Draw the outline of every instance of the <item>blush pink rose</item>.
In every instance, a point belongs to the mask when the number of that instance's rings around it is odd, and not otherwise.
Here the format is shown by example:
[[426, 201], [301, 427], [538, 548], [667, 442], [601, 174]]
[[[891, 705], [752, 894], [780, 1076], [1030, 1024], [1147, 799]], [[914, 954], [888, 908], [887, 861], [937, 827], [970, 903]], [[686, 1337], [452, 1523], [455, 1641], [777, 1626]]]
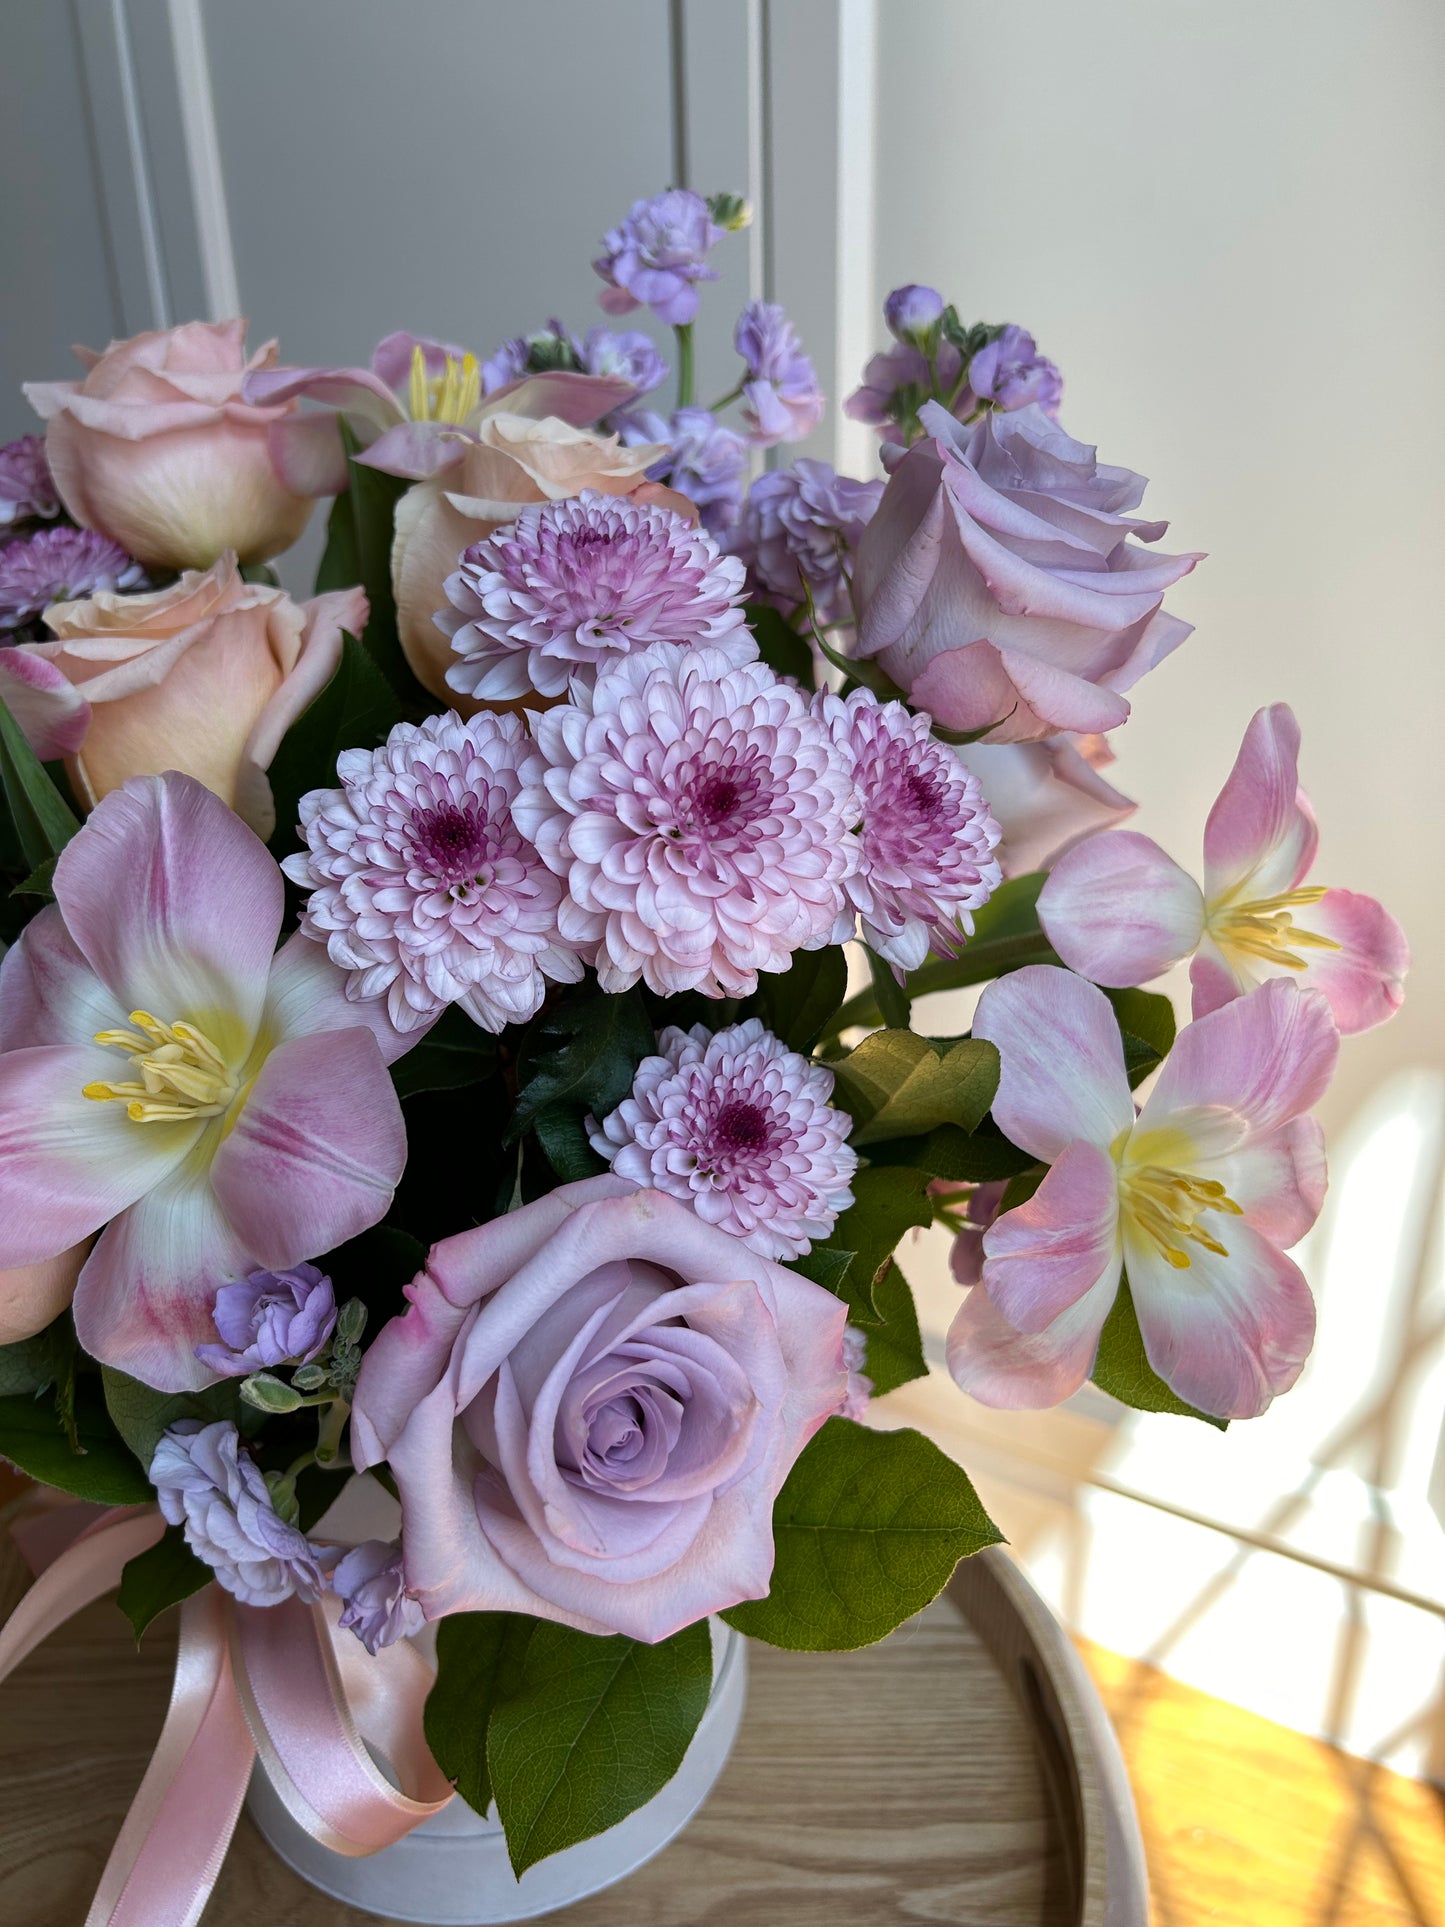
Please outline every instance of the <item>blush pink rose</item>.
[[844, 1304], [823, 1289], [758, 1255], [669, 1196], [608, 1175], [565, 1186], [512, 1213], [438, 1244], [408, 1293], [411, 1307], [381, 1332], [362, 1365], [351, 1430], [357, 1468], [388, 1460], [401, 1497], [406, 1587], [431, 1619], [463, 1610], [516, 1610], [593, 1632], [657, 1642], [710, 1613], [767, 1593], [773, 1568], [772, 1503], [803, 1446], [845, 1397]]
[[244, 319], [213, 323], [195, 322], [113, 343], [103, 352], [75, 349], [86, 370], [82, 380], [25, 384], [27, 400], [47, 422], [46, 455], [61, 497], [73, 519], [114, 539], [140, 562], [161, 569], [207, 568], [228, 548], [244, 563], [261, 562], [292, 546], [307, 522], [314, 502], [285, 488], [273, 465], [269, 444], [272, 425], [297, 412], [297, 400], [258, 406], [242, 400], [242, 383], [248, 374], [274, 365], [278, 345], [272, 340], [246, 358]]
[[98, 594], [89, 600], [55, 604], [45, 614], [55, 639], [0, 651], [0, 690], [40, 757], [65, 756], [76, 795], [89, 808], [132, 776], [175, 770], [195, 777], [223, 799], [264, 839], [274, 829], [275, 809], [266, 772], [287, 730], [331, 678], [340, 662], [343, 630], [359, 635], [369, 612], [361, 588], [329, 592], [299, 606], [279, 589], [243, 582], [233, 553], [204, 572], [187, 572], [169, 589], [142, 595]]

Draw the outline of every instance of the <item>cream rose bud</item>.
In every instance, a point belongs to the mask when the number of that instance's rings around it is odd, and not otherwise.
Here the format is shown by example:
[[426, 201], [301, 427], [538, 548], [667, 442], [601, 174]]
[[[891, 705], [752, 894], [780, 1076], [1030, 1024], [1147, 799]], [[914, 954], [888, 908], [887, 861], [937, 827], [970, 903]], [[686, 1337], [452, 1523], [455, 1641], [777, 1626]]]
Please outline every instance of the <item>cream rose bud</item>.
[[456, 693], [445, 680], [454, 659], [449, 638], [436, 627], [434, 617], [448, 606], [444, 585], [467, 547], [513, 520], [524, 504], [575, 497], [588, 488], [609, 495], [637, 495], [696, 518], [691, 504], [672, 492], [647, 483], [644, 472], [667, 452], [663, 445], [622, 446], [618, 437], [576, 428], [553, 416], [535, 420], [503, 413], [485, 419], [459, 461], [432, 479], [415, 485], [397, 502], [392, 574], [401, 643], [412, 670], [426, 689], [465, 717], [488, 705]]
[[511, 1609], [593, 1632], [656, 1642], [709, 1614], [767, 1593], [773, 1568], [772, 1503], [806, 1442], [845, 1398], [844, 1305], [830, 1293], [763, 1257], [669, 1196], [608, 1175], [569, 1185], [435, 1247], [407, 1294], [411, 1308], [381, 1331], [361, 1367], [352, 1422], [352, 1453], [358, 1470], [388, 1460], [401, 1498], [406, 1590], [432, 1619], [460, 1611]]
[[103, 353], [77, 348], [86, 371], [81, 381], [26, 383], [25, 395], [47, 424], [46, 455], [61, 497], [76, 522], [113, 538], [138, 560], [156, 569], [206, 568], [229, 548], [245, 563], [261, 562], [292, 546], [308, 520], [314, 502], [283, 487], [269, 454], [272, 424], [297, 412], [297, 400], [257, 407], [241, 399], [245, 375], [274, 365], [278, 345], [272, 340], [246, 358], [244, 319], [215, 323], [195, 322], [113, 343]]
[[204, 572], [187, 572], [168, 590], [142, 595], [99, 594], [87, 600], [52, 605], [44, 618], [56, 639], [0, 651], [0, 691], [41, 758], [64, 755], [77, 797], [89, 808], [132, 776], [176, 771], [195, 777], [236, 810], [263, 839], [274, 829], [275, 811], [267, 771], [288, 728], [327, 683], [340, 663], [343, 630], [359, 635], [368, 617], [367, 599], [361, 588], [333, 591], [299, 606], [279, 589], [243, 582], [233, 553]]

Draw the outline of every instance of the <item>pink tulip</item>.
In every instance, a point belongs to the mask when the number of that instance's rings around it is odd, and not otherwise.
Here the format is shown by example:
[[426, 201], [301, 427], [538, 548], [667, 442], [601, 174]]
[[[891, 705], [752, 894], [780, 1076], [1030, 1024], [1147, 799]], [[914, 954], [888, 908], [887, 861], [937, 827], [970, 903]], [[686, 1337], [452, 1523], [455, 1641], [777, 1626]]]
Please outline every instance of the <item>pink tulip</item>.
[[1326, 1189], [1322, 1132], [1307, 1112], [1330, 1083], [1339, 1041], [1324, 997], [1286, 981], [1272, 981], [1183, 1031], [1137, 1118], [1113, 1011], [1102, 991], [1064, 969], [1033, 965], [991, 984], [981, 997], [972, 1033], [997, 1045], [1002, 1069], [993, 1114], [1008, 1138], [1050, 1167], [1033, 1199], [1000, 1217], [984, 1236], [982, 1282], [970, 1292], [948, 1332], [948, 1364], [958, 1385], [986, 1405], [1043, 1408], [1067, 1399], [1090, 1374], [1103, 1327], [1126, 1272], [1149, 1365], [1180, 1397], [1203, 1411], [1228, 1418], [1256, 1416], [1295, 1381], [1313, 1342], [1315, 1315], [1309, 1285], [1285, 1252], [1314, 1224]]
[[1280, 703], [1257, 712], [1205, 826], [1203, 890], [1153, 840], [1131, 831], [1109, 832], [1080, 843], [1058, 862], [1038, 901], [1039, 916], [1050, 941], [1066, 964], [1096, 982], [1115, 987], [1140, 985], [1192, 954], [1193, 1014], [1199, 1018], [1268, 979], [1285, 974], [1324, 993], [1340, 1032], [1351, 1035], [1385, 1021], [1401, 1005], [1409, 955], [1404, 933], [1374, 898], [1305, 882], [1318, 845], [1315, 820], [1297, 778], [1300, 731], [1290, 708]]
[[174, 774], [133, 778], [103, 801], [62, 853], [54, 875], [55, 902], [28, 925], [0, 968], [0, 1272], [48, 1263], [105, 1225], [80, 1274], [74, 1304], [79, 1341], [92, 1356], [166, 1392], [210, 1383], [192, 1348], [215, 1337], [210, 1312], [217, 1286], [257, 1268], [284, 1270], [361, 1232], [384, 1216], [405, 1161], [405, 1127], [385, 1064], [408, 1048], [386, 1019], [384, 1000], [348, 1001], [343, 977], [320, 946], [297, 934], [273, 956], [284, 910], [281, 873], [261, 843], [229, 809], [192, 778]]
[[71, 784], [88, 807], [133, 776], [173, 770], [195, 777], [225, 801], [264, 839], [275, 827], [275, 812], [267, 770], [287, 730], [331, 678], [341, 659], [343, 629], [359, 635], [367, 620], [367, 600], [361, 588], [330, 592], [299, 606], [280, 590], [243, 582], [232, 553], [203, 573], [186, 572], [172, 587], [149, 595], [104, 595], [50, 607], [45, 620], [57, 639], [0, 651], [0, 690], [40, 757], [68, 756]]
[[275, 361], [276, 343], [269, 342], [246, 359], [244, 319], [213, 323], [195, 322], [111, 344], [105, 351], [75, 350], [87, 370], [81, 381], [25, 384], [26, 397], [48, 424], [45, 452], [65, 506], [77, 522], [111, 537], [139, 561], [156, 568], [206, 568], [230, 548], [246, 563], [265, 561], [295, 543], [311, 513], [311, 501], [284, 484], [272, 464], [271, 430], [296, 413], [296, 404], [284, 399], [262, 406], [243, 396], [243, 382]]

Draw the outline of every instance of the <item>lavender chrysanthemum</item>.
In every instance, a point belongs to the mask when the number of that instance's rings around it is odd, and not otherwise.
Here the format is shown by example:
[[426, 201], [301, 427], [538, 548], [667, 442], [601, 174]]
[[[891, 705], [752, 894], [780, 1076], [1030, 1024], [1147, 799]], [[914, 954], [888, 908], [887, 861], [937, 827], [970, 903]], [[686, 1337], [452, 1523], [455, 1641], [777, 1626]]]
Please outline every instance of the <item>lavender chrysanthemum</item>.
[[784, 971], [793, 952], [825, 945], [846, 900], [844, 885], [857, 859], [856, 806], [849, 771], [827, 728], [798, 690], [759, 662], [738, 665], [720, 650], [659, 644], [604, 669], [593, 688], [575, 687], [571, 703], [536, 716], [532, 726], [546, 765], [544, 781], [529, 783], [515, 805], [515, 819], [568, 889], [558, 916], [562, 936], [594, 963], [602, 989], [618, 993], [640, 980], [662, 995], [695, 988], [710, 996], [747, 995], [756, 987], [757, 971]]
[[706, 200], [688, 189], [671, 189], [649, 200], [635, 201], [627, 217], [604, 236], [604, 254], [593, 263], [595, 271], [609, 284], [598, 297], [601, 307], [617, 316], [646, 304], [662, 322], [675, 327], [692, 323], [699, 307], [697, 281], [718, 279], [717, 270], [707, 266], [706, 257], [725, 231], [713, 221]]
[[290, 879], [311, 891], [301, 925], [349, 975], [347, 994], [358, 999], [386, 994], [392, 1022], [401, 1030], [416, 1029], [454, 1002], [490, 1032], [532, 1017], [543, 1001], [547, 981], [575, 983], [583, 972], [576, 953], [558, 938], [559, 885], [513, 817], [522, 787], [537, 785], [545, 772], [518, 716], [483, 713], [465, 722], [449, 711], [416, 725], [398, 723], [379, 750], [348, 750], [337, 761], [340, 789], [310, 792], [300, 802], [301, 828], [308, 850], [288, 857], [282, 866]]
[[[956, 954], [972, 931], [972, 911], [984, 904], [1002, 878], [993, 852], [1002, 835], [971, 772], [931, 734], [930, 719], [896, 702], [882, 703], [862, 689], [843, 699], [826, 691], [814, 699], [853, 775], [862, 815], [858, 867], [845, 886], [868, 945], [899, 970], [917, 969], [931, 949], [941, 955]], [[843, 916], [833, 937], [837, 943], [851, 935], [851, 915]]]
[[64, 525], [41, 528], [28, 535], [14, 538], [0, 547], [0, 634], [25, 626], [55, 602], [85, 599], [103, 591], [128, 591], [147, 586], [145, 571], [118, 544], [98, 532]]
[[831, 1106], [834, 1074], [788, 1048], [755, 1018], [711, 1035], [702, 1025], [687, 1032], [671, 1026], [658, 1036], [659, 1052], [639, 1064], [630, 1096], [589, 1134], [593, 1147], [619, 1175], [646, 1187], [668, 1192], [763, 1256], [776, 1260], [798, 1257], [831, 1232], [838, 1215], [852, 1203], [851, 1183], [858, 1157], [847, 1142], [852, 1118]]
[[337, 1564], [332, 1581], [333, 1591], [344, 1603], [338, 1626], [355, 1634], [372, 1655], [400, 1639], [420, 1633], [426, 1621], [421, 1604], [405, 1591], [401, 1541], [368, 1540], [348, 1550]]
[[0, 447], [0, 528], [11, 527], [32, 520], [50, 520], [60, 513], [60, 499], [48, 463], [43, 435], [27, 434]]
[[277, 1514], [269, 1488], [250, 1455], [242, 1448], [237, 1428], [229, 1421], [180, 1420], [166, 1429], [158, 1443], [148, 1472], [161, 1513], [170, 1524], [182, 1526], [189, 1549], [214, 1571], [217, 1581], [245, 1605], [272, 1606], [293, 1595], [312, 1602], [327, 1588], [324, 1565], [329, 1557]]
[[728, 546], [748, 565], [750, 590], [758, 598], [790, 614], [803, 602], [805, 579], [821, 620], [830, 624], [851, 619], [846, 570], [864, 528], [875, 513], [885, 485], [882, 480], [860, 481], [838, 476], [830, 464], [805, 458], [757, 478], [749, 491], [739, 525]]
[[585, 490], [576, 498], [525, 506], [513, 522], [468, 548], [444, 586], [451, 606], [435, 618], [459, 659], [446, 672], [449, 687], [487, 702], [515, 698], [535, 690], [545, 696], [563, 695], [573, 677], [595, 675], [601, 665], [660, 641], [712, 645], [739, 663], [757, 656], [741, 605], [745, 576], [740, 562], [722, 555], [712, 537], [669, 509]]
[[817, 427], [824, 412], [824, 398], [818, 386], [816, 371], [783, 307], [775, 303], [756, 301], [747, 304], [735, 327], [734, 343], [747, 368], [741, 388], [742, 414], [748, 426], [748, 440], [765, 448], [782, 441], [801, 441]]
[[648, 479], [666, 485], [687, 497], [698, 509], [702, 526], [715, 535], [729, 528], [738, 520], [749, 453], [742, 437], [721, 423], [709, 409], [687, 406], [667, 418], [653, 411], [634, 411], [616, 417], [612, 423], [625, 446], [664, 442], [670, 452], [648, 470]]

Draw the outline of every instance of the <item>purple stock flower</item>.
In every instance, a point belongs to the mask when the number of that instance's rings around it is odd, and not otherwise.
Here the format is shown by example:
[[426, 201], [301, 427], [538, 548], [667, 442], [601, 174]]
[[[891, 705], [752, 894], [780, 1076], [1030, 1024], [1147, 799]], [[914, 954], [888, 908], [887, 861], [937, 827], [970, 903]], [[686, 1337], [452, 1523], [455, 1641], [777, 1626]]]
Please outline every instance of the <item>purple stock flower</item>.
[[448, 686], [484, 702], [513, 699], [533, 689], [545, 696], [562, 696], [575, 675], [593, 677], [603, 664], [659, 641], [723, 647], [733, 661], [752, 660], [757, 653], [741, 609], [745, 573], [736, 558], [721, 555], [712, 537], [669, 509], [584, 490], [578, 497], [523, 506], [514, 522], [467, 548], [445, 586], [451, 608], [438, 614], [437, 626], [450, 635], [457, 660], [447, 672]]
[[625, 446], [653, 443], [668, 443], [671, 453], [648, 469], [648, 478], [671, 487], [696, 504], [703, 527], [716, 535], [738, 521], [748, 457], [747, 446], [738, 434], [722, 425], [711, 411], [696, 406], [677, 410], [669, 419], [648, 410], [617, 417], [613, 424]]
[[50, 520], [60, 512], [60, 501], [46, 456], [43, 435], [27, 434], [0, 447], [0, 528], [32, 520]]
[[425, 1623], [423, 1608], [405, 1589], [401, 1541], [368, 1540], [347, 1551], [334, 1569], [333, 1590], [345, 1604], [338, 1624], [356, 1635], [373, 1656], [384, 1647], [420, 1632]]
[[191, 1551], [214, 1571], [218, 1582], [244, 1604], [270, 1607], [293, 1595], [312, 1602], [327, 1588], [323, 1562], [329, 1558], [277, 1514], [264, 1477], [241, 1445], [236, 1426], [229, 1421], [182, 1420], [167, 1428], [158, 1442], [149, 1473], [161, 1512], [170, 1524], [183, 1526], [185, 1540]]
[[311, 1361], [322, 1351], [336, 1324], [336, 1309], [332, 1280], [307, 1262], [283, 1271], [253, 1270], [244, 1279], [222, 1285], [215, 1296], [214, 1322], [221, 1342], [201, 1344], [194, 1349], [202, 1363], [221, 1376], [237, 1377], [292, 1361]]
[[848, 1324], [843, 1333], [843, 1356], [847, 1377], [847, 1385], [844, 1399], [839, 1409], [839, 1415], [855, 1422], [865, 1422], [869, 1403], [872, 1395], [873, 1383], [863, 1369], [867, 1360], [867, 1336], [858, 1328]]
[[967, 384], [955, 395], [964, 362], [956, 345], [942, 338], [935, 348], [932, 373], [927, 356], [917, 347], [901, 343], [872, 357], [864, 368], [861, 386], [846, 398], [842, 410], [847, 417], [880, 429], [882, 441], [906, 445], [922, 434], [917, 412], [937, 391], [953, 399], [953, 411], [962, 417], [972, 413], [977, 402]]
[[999, 410], [1012, 411], [1036, 402], [1050, 417], [1057, 417], [1063, 389], [1062, 375], [1054, 362], [1039, 354], [1033, 335], [1011, 323], [973, 356], [969, 364], [968, 386], [980, 401], [992, 402]]
[[752, 484], [730, 547], [747, 565], [753, 594], [789, 614], [803, 602], [805, 578], [822, 622], [846, 621], [851, 614], [845, 565], [882, 496], [884, 483], [840, 477], [828, 463], [802, 458], [790, 466], [765, 473]]
[[884, 303], [885, 321], [890, 331], [899, 342], [916, 346], [925, 341], [937, 330], [944, 314], [944, 300], [938, 291], [921, 284], [907, 284], [890, 292]]
[[0, 547], [0, 634], [22, 628], [54, 603], [88, 598], [102, 591], [128, 591], [148, 586], [144, 569], [117, 543], [95, 531], [64, 525], [39, 529], [28, 535], [16, 537]]
[[658, 388], [667, 379], [668, 367], [649, 336], [638, 330], [613, 331], [599, 324], [590, 330], [580, 346], [579, 357], [583, 371], [593, 376], [614, 377], [627, 381], [640, 397]]
[[757, 300], [746, 306], [735, 328], [734, 345], [746, 364], [747, 376], [741, 387], [742, 411], [749, 430], [748, 439], [760, 447], [804, 439], [821, 422], [825, 400], [818, 387], [815, 370], [782, 306]]
[[663, 1029], [658, 1053], [639, 1064], [630, 1095], [600, 1124], [588, 1128], [592, 1147], [611, 1164], [616, 1174], [648, 1188], [666, 1191], [764, 1257], [776, 1260], [798, 1257], [831, 1232], [839, 1213], [849, 1206], [857, 1156], [847, 1142], [852, 1118], [831, 1106], [833, 1072], [790, 1050], [755, 1017], [711, 1035], [705, 1027]]
[[504, 341], [481, 366], [480, 373], [482, 393], [488, 395], [519, 380], [528, 372], [529, 348], [526, 338], [519, 336]]
[[608, 285], [598, 298], [605, 311], [618, 316], [645, 304], [666, 324], [679, 327], [692, 323], [700, 306], [696, 282], [717, 279], [717, 271], [706, 264], [706, 256], [725, 231], [712, 220], [706, 201], [688, 189], [671, 189], [652, 199], [635, 201], [627, 218], [604, 236], [604, 253], [592, 265]]

